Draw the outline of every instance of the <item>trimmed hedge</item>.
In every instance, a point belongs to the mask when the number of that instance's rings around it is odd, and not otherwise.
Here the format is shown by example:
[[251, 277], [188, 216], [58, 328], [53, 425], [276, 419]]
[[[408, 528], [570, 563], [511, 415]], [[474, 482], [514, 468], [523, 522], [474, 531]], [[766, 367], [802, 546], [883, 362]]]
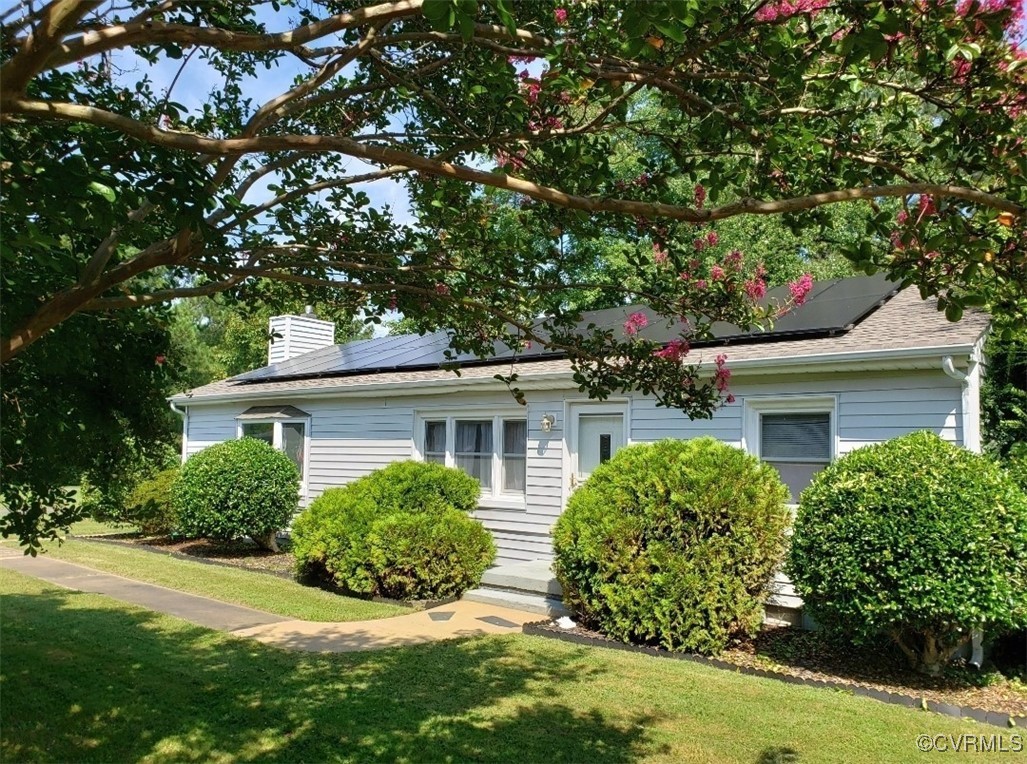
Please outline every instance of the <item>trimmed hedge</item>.
[[431, 463], [408, 461], [391, 464], [343, 487], [326, 490], [294, 523], [291, 537], [300, 575], [323, 578], [352, 593], [401, 599], [438, 599], [457, 595], [477, 585], [496, 554], [491, 535], [467, 513], [476, 508], [481, 489], [477, 481], [461, 471]]
[[1005, 462], [1005, 468], [1008, 473], [1021, 490], [1027, 493], [1027, 443], [1018, 443], [1011, 448], [1008, 456]]
[[152, 478], [142, 481], [132, 490], [126, 502], [124, 517], [126, 521], [139, 528], [141, 532], [147, 535], [168, 535], [176, 530], [178, 519], [172, 498], [173, 487], [180, 474], [180, 469], [176, 467], [159, 472]]
[[761, 622], [767, 586], [785, 551], [789, 513], [785, 505], [788, 493], [775, 470], [754, 457], [709, 437], [687, 441], [667, 440], [622, 448], [611, 460], [597, 468], [582, 487], [574, 493], [554, 529], [555, 571], [564, 591], [564, 600], [585, 624], [619, 640], [658, 645], [668, 649], [712, 653], [723, 650], [735, 634], [754, 634]]
[[970, 640], [972, 629], [983, 628], [989, 633], [1027, 625], [1027, 498], [993, 460], [947, 443], [931, 432], [920, 432], [851, 452], [819, 473], [802, 495], [790, 556], [789, 572], [810, 613], [822, 625], [860, 643], [886, 634], [899, 645], [915, 668], [935, 674], [954, 653]]
[[173, 502], [182, 530], [188, 535], [225, 540], [247, 536], [266, 548], [277, 551], [275, 536], [285, 526], [298, 508], [300, 476], [295, 464], [284, 454], [263, 441], [251, 437], [214, 444], [193, 456], [183, 465], [180, 478], [173, 486]]

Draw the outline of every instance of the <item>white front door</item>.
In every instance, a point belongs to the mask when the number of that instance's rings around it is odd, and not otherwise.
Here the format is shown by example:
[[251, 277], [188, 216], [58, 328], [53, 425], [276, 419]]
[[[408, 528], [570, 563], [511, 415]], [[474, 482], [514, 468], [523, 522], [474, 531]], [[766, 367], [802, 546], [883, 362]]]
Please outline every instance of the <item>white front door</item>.
[[626, 404], [592, 403], [571, 404], [570, 415], [570, 431], [568, 441], [570, 477], [569, 486], [572, 491], [587, 479], [595, 468], [611, 458], [615, 452], [626, 444]]

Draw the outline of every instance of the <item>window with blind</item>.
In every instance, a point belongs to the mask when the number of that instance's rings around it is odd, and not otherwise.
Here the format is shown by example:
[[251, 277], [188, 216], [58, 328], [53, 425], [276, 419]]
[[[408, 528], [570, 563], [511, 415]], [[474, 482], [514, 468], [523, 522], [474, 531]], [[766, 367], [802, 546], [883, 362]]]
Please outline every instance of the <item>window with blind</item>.
[[816, 413], [764, 413], [760, 415], [760, 455], [763, 460], [776, 468], [790, 492], [791, 501], [796, 502], [801, 492], [810, 482], [815, 474], [830, 462], [832, 454], [830, 414], [826, 412]]

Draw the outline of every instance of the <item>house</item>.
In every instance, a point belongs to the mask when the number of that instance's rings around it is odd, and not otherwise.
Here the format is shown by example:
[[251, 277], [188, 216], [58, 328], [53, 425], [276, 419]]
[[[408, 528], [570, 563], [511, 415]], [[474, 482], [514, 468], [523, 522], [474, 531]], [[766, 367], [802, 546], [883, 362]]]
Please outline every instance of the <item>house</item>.
[[[858, 447], [926, 428], [973, 451], [980, 448], [979, 397], [983, 341], [988, 322], [983, 314], [969, 314], [959, 323], [949, 323], [932, 302], [921, 300], [915, 289], [902, 290], [879, 276], [818, 282], [805, 304], [780, 319], [769, 333], [747, 333], [726, 325], [716, 326], [716, 341], [694, 348], [689, 357], [711, 364], [717, 354], [727, 354], [735, 400], [709, 419], [692, 421], [678, 411], [657, 407], [655, 399], [636, 393], [596, 402], [577, 390], [566, 359], [540, 350], [513, 352], [503, 346], [491, 359], [466, 358], [459, 377], [445, 368], [446, 333], [385, 337], [333, 345], [331, 324], [308, 315], [272, 318], [272, 330], [282, 337], [271, 344], [269, 366], [175, 396], [171, 405], [183, 414], [183, 459], [214, 443], [247, 435], [262, 438], [287, 452], [301, 469], [303, 502], [395, 460], [420, 459], [461, 467], [483, 484], [478, 517], [496, 538], [500, 564], [525, 563], [519, 570], [547, 571], [552, 552], [550, 530], [573, 490], [595, 466], [627, 443], [709, 435], [751, 452], [777, 467], [795, 497], [824, 464]], [[783, 578], [767, 606], [785, 616], [801, 603]], [[597, 312], [586, 318], [600, 325], [620, 326], [637, 305]], [[520, 406], [494, 374], [516, 371], [527, 402]], [[674, 335], [655, 320], [642, 333], [658, 341]]]

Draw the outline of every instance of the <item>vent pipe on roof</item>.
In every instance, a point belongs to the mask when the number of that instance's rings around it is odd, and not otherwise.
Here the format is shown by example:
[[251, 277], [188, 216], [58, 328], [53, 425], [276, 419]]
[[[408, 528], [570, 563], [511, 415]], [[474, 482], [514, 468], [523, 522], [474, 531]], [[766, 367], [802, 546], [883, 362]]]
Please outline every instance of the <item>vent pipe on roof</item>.
[[335, 345], [335, 322], [319, 320], [314, 314], [312, 306], [307, 306], [304, 315], [289, 315], [272, 317], [269, 322], [269, 338], [268, 365], [279, 363], [313, 351]]

